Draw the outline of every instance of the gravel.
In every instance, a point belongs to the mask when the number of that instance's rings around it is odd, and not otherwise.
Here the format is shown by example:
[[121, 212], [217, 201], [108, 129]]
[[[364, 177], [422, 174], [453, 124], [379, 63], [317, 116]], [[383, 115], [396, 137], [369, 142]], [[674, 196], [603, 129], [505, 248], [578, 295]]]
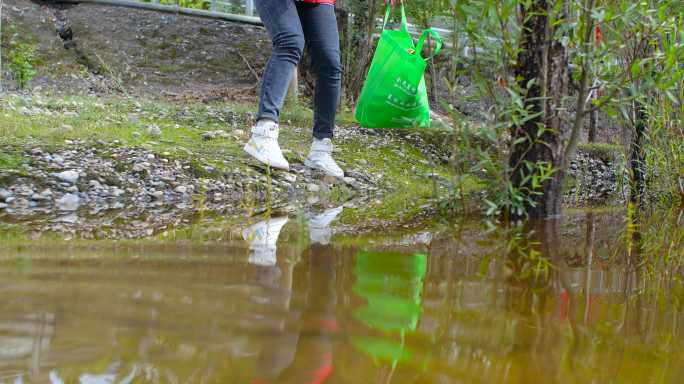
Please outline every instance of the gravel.
[[[315, 205], [323, 208], [331, 203], [326, 195], [334, 184], [340, 187], [345, 197], [338, 204], [353, 200], [357, 206], [362, 206], [381, 192], [380, 177], [351, 167], [345, 181], [324, 177], [320, 172], [312, 171], [294, 160], [291, 172], [275, 172], [272, 176], [272, 185], [268, 189], [266, 171], [247, 158], [227, 158], [226, 162], [231, 168], [222, 170], [191, 153], [184, 160], [168, 153], [156, 153], [148, 149], [124, 147], [118, 142], [89, 143], [79, 140], [72, 140], [61, 149], [35, 148], [27, 149], [27, 160], [21, 172], [0, 169], [0, 179], [5, 183], [0, 189], [0, 222], [6, 221], [24, 223], [33, 230], [63, 233], [84, 238], [137, 238], [149, 236], [183, 223], [199, 211], [235, 215], [245, 213], [244, 202], [248, 201], [258, 209], [269, 201], [274, 210], [290, 207]], [[206, 174], [196, 175], [198, 166], [203, 168]], [[135, 221], [140, 225], [131, 225]]]

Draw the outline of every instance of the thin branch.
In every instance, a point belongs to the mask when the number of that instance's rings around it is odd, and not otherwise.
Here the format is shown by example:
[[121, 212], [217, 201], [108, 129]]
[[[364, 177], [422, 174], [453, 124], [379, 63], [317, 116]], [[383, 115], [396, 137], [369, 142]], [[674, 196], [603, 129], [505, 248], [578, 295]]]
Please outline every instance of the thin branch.
[[260, 77], [256, 71], [253, 68], [249, 62], [246, 58], [240, 51], [236, 49], [237, 54], [241, 57], [244, 62], [255, 78], [258, 84], [259, 82], [260, 84], [261, 80]]

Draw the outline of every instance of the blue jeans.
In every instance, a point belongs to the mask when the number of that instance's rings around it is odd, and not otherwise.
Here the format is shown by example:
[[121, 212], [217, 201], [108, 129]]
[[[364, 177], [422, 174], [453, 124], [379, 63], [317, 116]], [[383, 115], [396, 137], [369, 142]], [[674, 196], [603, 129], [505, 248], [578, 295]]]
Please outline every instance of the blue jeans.
[[311, 58], [312, 67], [317, 77], [314, 98], [314, 119], [313, 136], [318, 139], [332, 138], [336, 114], [340, 99], [341, 79], [342, 75], [339, 38], [334, 6], [325, 4], [311, 4], [290, 0], [256, 0], [256, 6], [260, 16], [273, 42], [273, 51], [266, 67], [262, 82], [258, 115], [258, 119], [269, 119], [279, 123], [280, 112], [285, 99], [292, 74], [299, 62], [306, 42]]

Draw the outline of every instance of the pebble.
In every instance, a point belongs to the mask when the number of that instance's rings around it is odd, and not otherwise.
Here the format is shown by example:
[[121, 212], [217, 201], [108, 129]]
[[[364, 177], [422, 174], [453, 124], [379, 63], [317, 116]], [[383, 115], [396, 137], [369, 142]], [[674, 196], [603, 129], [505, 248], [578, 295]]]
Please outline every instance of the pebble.
[[149, 194], [153, 197], [153, 198], [157, 200], [161, 200], [164, 196], [164, 192], [162, 191], [154, 191]]
[[75, 194], [66, 194], [60, 198], [56, 200], [56, 204], [58, 209], [64, 211], [73, 211], [77, 210], [80, 205], [80, 198]]
[[5, 201], [5, 200], [13, 195], [9, 190], [2, 188], [0, 188], [0, 200]]
[[307, 190], [312, 193], [316, 193], [320, 192], [320, 186], [315, 184], [308, 184], [307, 186]]
[[74, 184], [78, 181], [79, 177], [79, 173], [75, 171], [71, 170], [61, 172], [54, 175], [59, 180], [70, 184]]
[[216, 130], [214, 131], [209, 131], [203, 132], [201, 136], [205, 140], [212, 140], [218, 138], [223, 138], [228, 137], [228, 133], [222, 130]]
[[174, 190], [175, 192], [183, 194], [187, 192], [188, 188], [186, 186], [180, 185], [182, 186], [177, 186]]
[[0, 203], [0, 209], [4, 209], [8, 207], [9, 206], [5, 203]]
[[159, 126], [153, 124], [147, 127], [146, 132], [149, 136], [160, 136], [162, 132]]
[[133, 165], [132, 170], [135, 172], [142, 172], [147, 170], [147, 168], [146, 163], [137, 163]]

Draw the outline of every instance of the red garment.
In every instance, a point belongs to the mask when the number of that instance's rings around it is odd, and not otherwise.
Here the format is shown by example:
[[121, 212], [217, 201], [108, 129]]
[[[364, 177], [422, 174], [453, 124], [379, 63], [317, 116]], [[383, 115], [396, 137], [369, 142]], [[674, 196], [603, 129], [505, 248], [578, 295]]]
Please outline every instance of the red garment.
[[322, 4], [335, 4], [335, 0], [302, 0], [307, 3]]

